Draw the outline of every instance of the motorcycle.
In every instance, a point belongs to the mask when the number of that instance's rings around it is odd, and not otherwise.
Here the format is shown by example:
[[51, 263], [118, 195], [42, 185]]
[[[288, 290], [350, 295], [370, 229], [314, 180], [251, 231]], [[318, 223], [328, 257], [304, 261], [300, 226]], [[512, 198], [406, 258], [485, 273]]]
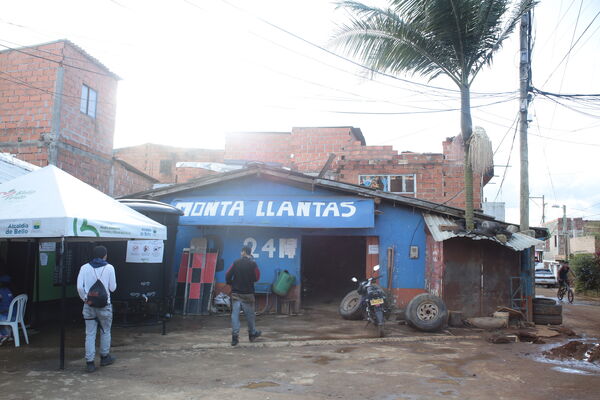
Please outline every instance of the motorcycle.
[[[344, 306], [347, 310], [348, 306], [354, 309], [350, 311], [350, 315], [361, 315], [363, 319], [367, 319], [367, 324], [372, 323], [377, 329], [379, 337], [384, 337], [384, 329], [385, 321], [391, 313], [391, 309], [387, 295], [383, 289], [374, 282], [380, 277], [372, 277], [360, 282], [356, 291], [352, 291], [345, 297], [340, 306], [340, 311], [343, 317], [346, 317], [342, 310]], [[361, 298], [356, 299], [354, 303], [345, 301], [350, 297], [354, 296], [356, 292]], [[351, 281], [358, 283], [358, 279], [354, 276]], [[373, 268], [375, 272], [379, 270], [379, 264]], [[356, 318], [346, 318], [349, 319], [354, 319]]]

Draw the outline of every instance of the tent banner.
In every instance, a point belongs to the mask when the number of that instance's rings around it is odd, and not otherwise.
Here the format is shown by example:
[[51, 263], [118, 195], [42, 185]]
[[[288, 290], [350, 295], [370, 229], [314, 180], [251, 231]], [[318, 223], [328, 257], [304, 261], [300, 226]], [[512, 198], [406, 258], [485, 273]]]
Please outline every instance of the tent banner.
[[2, 233], [4, 237], [38, 237], [36, 236], [43, 237], [42, 228], [42, 224], [41, 220], [23, 219], [17, 220], [0, 220], [0, 233]]
[[30, 219], [0, 220], [0, 236], [8, 238], [31, 237], [59, 237], [63, 236], [72, 237], [122, 238], [125, 239], [133, 238], [164, 239], [164, 229], [158, 229], [154, 226], [132, 225], [109, 221], [90, 220], [83, 218], [75, 218], [65, 217], [63, 218], [40, 219], [38, 220]]

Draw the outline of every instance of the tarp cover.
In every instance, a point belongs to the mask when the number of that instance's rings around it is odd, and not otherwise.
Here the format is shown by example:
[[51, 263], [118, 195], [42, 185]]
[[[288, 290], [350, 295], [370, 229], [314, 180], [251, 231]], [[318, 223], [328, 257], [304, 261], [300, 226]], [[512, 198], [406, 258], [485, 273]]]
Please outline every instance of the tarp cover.
[[0, 184], [0, 238], [33, 238], [75, 237], [137, 239], [166, 239], [166, 227], [128, 207], [54, 166], [51, 165]]

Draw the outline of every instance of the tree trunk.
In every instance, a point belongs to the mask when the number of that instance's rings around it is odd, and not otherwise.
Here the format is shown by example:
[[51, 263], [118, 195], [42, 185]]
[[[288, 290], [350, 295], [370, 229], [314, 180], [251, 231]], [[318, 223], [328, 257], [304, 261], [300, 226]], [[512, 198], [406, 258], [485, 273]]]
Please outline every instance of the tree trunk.
[[472, 123], [470, 105], [470, 90], [468, 84], [464, 84], [460, 87], [461, 93], [461, 130], [464, 146], [464, 180], [465, 202], [465, 214], [466, 228], [469, 232], [474, 229], [474, 216], [473, 193], [473, 173], [469, 155], [470, 151], [470, 142], [472, 131]]

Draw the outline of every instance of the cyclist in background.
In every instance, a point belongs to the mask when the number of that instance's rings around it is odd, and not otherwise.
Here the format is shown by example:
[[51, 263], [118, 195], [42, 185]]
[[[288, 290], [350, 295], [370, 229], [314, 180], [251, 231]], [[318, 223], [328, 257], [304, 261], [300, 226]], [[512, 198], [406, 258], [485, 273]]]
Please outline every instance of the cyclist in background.
[[570, 283], [568, 279], [568, 275], [570, 271], [570, 268], [568, 263], [567, 262], [563, 262], [558, 272], [558, 278], [559, 288], [561, 288], [566, 285]]

